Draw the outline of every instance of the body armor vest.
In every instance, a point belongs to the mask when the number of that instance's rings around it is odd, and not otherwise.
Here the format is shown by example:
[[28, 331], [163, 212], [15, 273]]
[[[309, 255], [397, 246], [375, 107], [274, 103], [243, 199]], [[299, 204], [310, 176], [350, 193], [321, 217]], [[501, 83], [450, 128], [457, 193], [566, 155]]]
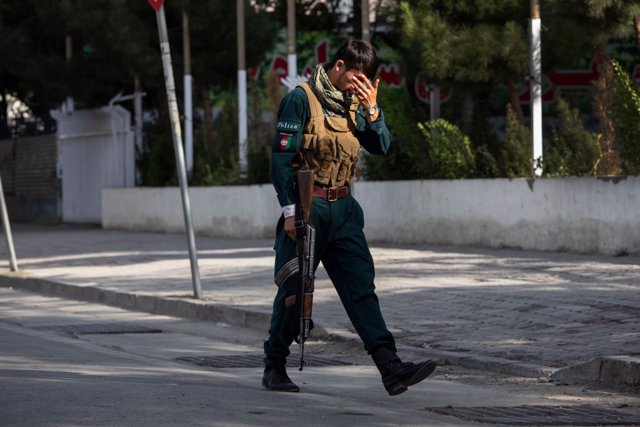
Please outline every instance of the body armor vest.
[[360, 143], [354, 134], [356, 127], [355, 121], [358, 103], [352, 103], [347, 117], [333, 117], [324, 115], [321, 104], [306, 82], [299, 86], [306, 92], [310, 110], [310, 117], [303, 131], [300, 151], [292, 162], [294, 170], [311, 170], [315, 171], [315, 181], [316, 185], [331, 187], [341, 187], [349, 184], [354, 174], [360, 151]]

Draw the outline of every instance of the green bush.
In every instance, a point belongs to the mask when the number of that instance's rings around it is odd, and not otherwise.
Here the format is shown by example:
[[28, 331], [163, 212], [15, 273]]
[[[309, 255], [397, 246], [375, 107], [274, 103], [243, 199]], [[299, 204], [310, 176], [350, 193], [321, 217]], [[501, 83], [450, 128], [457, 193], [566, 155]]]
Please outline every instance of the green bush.
[[476, 161], [474, 177], [481, 178], [492, 178], [500, 176], [500, 171], [496, 159], [496, 155], [499, 150], [499, 143], [496, 136], [492, 131], [489, 118], [488, 108], [479, 108], [476, 106], [473, 111], [473, 118], [469, 136], [475, 155]]
[[500, 175], [511, 178], [532, 176], [533, 169], [532, 164], [532, 149], [531, 136], [528, 128], [520, 122], [510, 105], [507, 105], [507, 122], [505, 139], [499, 153], [498, 159], [500, 170]]
[[581, 176], [593, 174], [595, 165], [599, 157], [599, 147], [596, 137], [591, 133], [585, 130], [577, 109], [571, 110], [568, 103], [563, 99], [559, 99], [556, 107], [559, 121], [558, 127], [553, 129], [553, 136], [543, 158], [543, 173], [548, 176]]
[[392, 135], [392, 142], [389, 152], [384, 156], [373, 155], [366, 157], [365, 166], [363, 171], [366, 178], [370, 180], [396, 180], [429, 178], [429, 159], [422, 139], [416, 127], [416, 123], [425, 120], [426, 114], [422, 108], [415, 106], [407, 90], [397, 89], [381, 86], [378, 93], [378, 100], [384, 112], [385, 122]]
[[614, 72], [614, 85], [612, 111], [613, 123], [616, 136], [616, 143], [620, 151], [620, 157], [622, 161], [622, 169], [623, 173], [631, 175], [636, 175], [640, 174], [640, 95], [637, 87], [633, 83], [627, 72], [623, 71], [620, 65], [617, 61], [613, 60], [612, 65]]
[[152, 124], [145, 127], [145, 133], [144, 150], [140, 155], [138, 159], [138, 167], [141, 172], [141, 185], [153, 187], [177, 185], [178, 181], [174, 150], [168, 115], [161, 113], [160, 117]]
[[490, 151], [487, 145], [483, 144], [475, 150], [476, 166], [476, 171], [474, 177], [481, 178], [494, 178], [500, 176], [500, 169], [496, 159]]
[[429, 177], [443, 179], [456, 179], [474, 176], [475, 170], [475, 157], [469, 139], [454, 125], [443, 119], [438, 119], [424, 124], [418, 122], [418, 127], [425, 141], [428, 154], [430, 170]]

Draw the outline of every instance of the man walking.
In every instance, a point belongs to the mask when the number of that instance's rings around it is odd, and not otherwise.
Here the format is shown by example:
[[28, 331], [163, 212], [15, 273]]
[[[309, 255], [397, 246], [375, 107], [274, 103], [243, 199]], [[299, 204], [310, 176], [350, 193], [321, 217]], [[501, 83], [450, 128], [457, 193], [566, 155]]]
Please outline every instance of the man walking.
[[400, 394], [432, 373], [436, 362], [402, 363], [396, 353], [395, 341], [382, 316], [374, 286], [374, 265], [363, 230], [364, 225], [362, 209], [351, 194], [350, 186], [362, 146], [371, 154], [385, 154], [390, 146], [391, 136], [385, 124], [383, 114], [376, 102], [379, 80], [373, 81], [378, 67], [377, 53], [369, 43], [359, 40], [349, 40], [341, 46], [330, 63], [318, 65], [309, 81], [297, 87], [282, 100], [279, 110], [271, 164], [271, 176], [283, 213], [277, 225], [276, 241], [275, 282], [279, 289], [275, 297], [268, 341], [264, 342], [265, 366], [262, 385], [269, 390], [296, 392], [300, 390], [288, 377], [285, 367], [290, 345], [299, 332], [299, 319], [294, 305], [287, 303], [298, 291], [298, 261], [296, 250], [294, 173], [298, 170], [313, 170], [315, 174], [312, 223], [316, 230], [316, 266], [322, 262], [352, 323], [381, 374], [384, 387], [390, 395]]

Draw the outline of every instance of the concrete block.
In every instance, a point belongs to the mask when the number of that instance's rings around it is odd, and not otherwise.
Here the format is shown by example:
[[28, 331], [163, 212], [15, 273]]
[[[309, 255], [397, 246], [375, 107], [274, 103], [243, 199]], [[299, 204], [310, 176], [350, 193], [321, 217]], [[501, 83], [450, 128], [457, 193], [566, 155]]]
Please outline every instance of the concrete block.
[[627, 356], [608, 356], [606, 357], [599, 357], [584, 363], [560, 369], [551, 375], [551, 379], [560, 383], [571, 384], [601, 384], [611, 386], [623, 386], [640, 387], [640, 358]]

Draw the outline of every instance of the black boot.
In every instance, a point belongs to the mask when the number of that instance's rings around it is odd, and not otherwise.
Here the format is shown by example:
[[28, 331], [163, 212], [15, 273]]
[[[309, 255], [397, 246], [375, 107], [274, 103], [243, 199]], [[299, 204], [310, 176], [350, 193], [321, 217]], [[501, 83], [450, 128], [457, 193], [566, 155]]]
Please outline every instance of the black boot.
[[399, 360], [395, 360], [388, 363], [380, 369], [383, 385], [388, 393], [393, 396], [407, 391], [407, 388], [423, 380], [433, 372], [436, 366], [436, 362], [430, 360], [417, 364], [409, 362], [405, 364]]
[[275, 362], [266, 358], [264, 359], [265, 365], [262, 381], [262, 385], [267, 389], [276, 391], [293, 392], [299, 392], [299, 387], [293, 383], [286, 373], [285, 362]]

